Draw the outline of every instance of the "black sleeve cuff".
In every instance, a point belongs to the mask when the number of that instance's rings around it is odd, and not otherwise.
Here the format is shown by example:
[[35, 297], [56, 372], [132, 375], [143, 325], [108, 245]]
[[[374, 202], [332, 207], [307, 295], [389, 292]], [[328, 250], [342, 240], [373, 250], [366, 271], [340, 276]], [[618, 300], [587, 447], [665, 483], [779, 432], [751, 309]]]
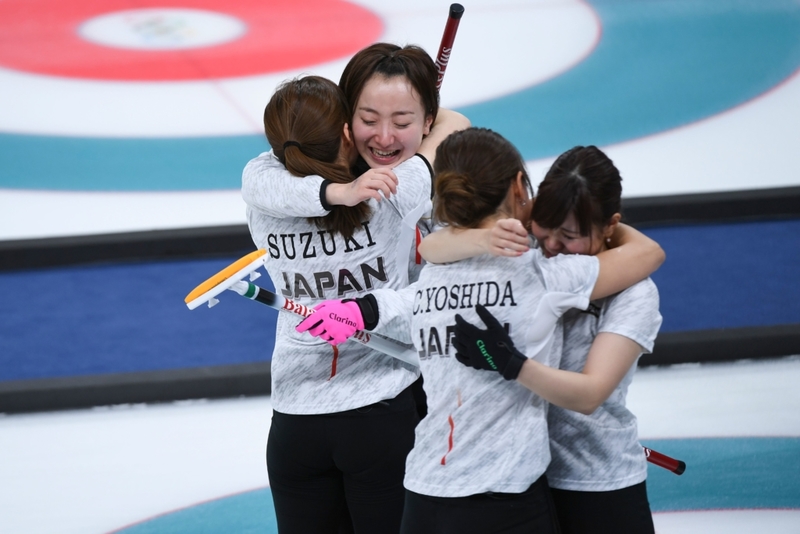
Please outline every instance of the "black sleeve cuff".
[[424, 162], [428, 169], [431, 177], [431, 198], [433, 198], [434, 193], [433, 184], [434, 172], [430, 163], [427, 159], [426, 157], [421, 154], [417, 153], [418, 154], [414, 154], [421, 159]]
[[360, 297], [355, 300], [360, 309], [366, 330], [373, 330], [377, 327], [379, 320], [379, 312], [376, 298], [372, 294], [368, 294], [363, 297]]
[[327, 211], [331, 211], [333, 206], [328, 203], [326, 199], [326, 192], [327, 188], [332, 182], [325, 179], [322, 183], [320, 187], [319, 197], [322, 207]]

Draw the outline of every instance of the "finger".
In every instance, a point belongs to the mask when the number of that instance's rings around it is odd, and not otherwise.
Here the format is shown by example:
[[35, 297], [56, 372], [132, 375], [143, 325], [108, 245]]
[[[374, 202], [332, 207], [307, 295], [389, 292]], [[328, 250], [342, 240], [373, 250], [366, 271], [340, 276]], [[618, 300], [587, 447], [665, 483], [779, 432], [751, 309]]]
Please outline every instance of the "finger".
[[497, 226], [516, 235], [517, 236], [527, 240], [528, 233], [521, 221], [517, 219], [511, 218], [506, 219], [502, 219], [498, 221]]
[[472, 324], [466, 321], [459, 315], [456, 316], [455, 336], [466, 338], [473, 338], [480, 335], [480, 330]]
[[455, 330], [455, 334], [466, 341], [470, 342], [483, 336], [481, 335], [487, 331], [471, 323], [464, 321], [462, 323], [456, 325]]
[[395, 173], [390, 169], [383, 169], [381, 175], [385, 183], [392, 193], [397, 193], [397, 187], [399, 182], [397, 177]]
[[517, 250], [527, 250], [529, 247], [529, 242], [527, 236], [523, 238], [515, 234], [508, 233], [504, 233], [499, 236], [498, 240], [503, 246]]
[[398, 180], [396, 174], [389, 168], [382, 167], [384, 168], [378, 168], [372, 169], [366, 174], [363, 176], [369, 176], [373, 180], [383, 182], [391, 190], [395, 192], [398, 184]]
[[474, 332], [475, 326], [464, 319], [460, 314], [456, 314], [455, 319], [456, 322], [455, 331], [458, 335], [459, 332], [462, 336], [469, 336]]
[[373, 190], [378, 191], [383, 194], [383, 198], [389, 199], [392, 195], [392, 194], [396, 192], [396, 187], [394, 192], [387, 182], [376, 180], [369, 185]]
[[388, 177], [388, 179], [396, 185], [399, 183], [397, 176], [394, 171], [390, 168], [386, 167], [381, 167], [383, 168], [376, 169], [382, 174]]
[[483, 305], [479, 304], [475, 308], [477, 313], [486, 325], [490, 330], [499, 328], [502, 329], [503, 327], [495, 317]]
[[513, 257], [517, 257], [526, 252], [530, 248], [526, 246], [522, 248], [518, 246], [506, 244], [507, 245], [499, 244], [492, 247], [490, 251], [491, 254], [496, 256]]
[[379, 202], [384, 199], [383, 198], [380, 193], [380, 187], [373, 187], [372, 183], [368, 177], [363, 177], [358, 180], [362, 180], [357, 184], [358, 190], [356, 196], [361, 202], [372, 198]]
[[322, 321], [313, 326], [312, 328], [308, 329], [308, 333], [316, 337], [323, 337], [327, 333], [327, 329], [325, 326], [323, 321]]
[[[323, 323], [323, 319], [310, 315], [298, 324], [295, 329], [298, 333], [302, 333], [308, 330], [316, 328]], [[311, 333], [315, 336], [316, 334]]]

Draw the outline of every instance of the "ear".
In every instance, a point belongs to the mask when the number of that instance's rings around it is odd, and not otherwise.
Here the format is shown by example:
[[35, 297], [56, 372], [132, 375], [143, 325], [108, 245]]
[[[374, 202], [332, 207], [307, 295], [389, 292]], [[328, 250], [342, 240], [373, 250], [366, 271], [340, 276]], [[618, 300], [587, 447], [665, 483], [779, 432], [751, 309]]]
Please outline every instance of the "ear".
[[432, 115], [428, 115], [425, 119], [423, 130], [423, 136], [426, 136], [430, 134], [431, 128], [433, 124], [433, 117]]
[[621, 213], [616, 213], [611, 216], [608, 224], [604, 227], [603, 232], [603, 238], [610, 238], [614, 233], [617, 227], [621, 220]]
[[523, 172], [519, 170], [515, 181], [514, 188], [515, 186], [514, 192], [516, 196], [520, 202], [528, 203], [531, 199], [529, 197], [527, 188], [523, 178]]
[[343, 126], [343, 137], [344, 141], [348, 144], [353, 144], [352, 136], [350, 131], [349, 124], [345, 122]]

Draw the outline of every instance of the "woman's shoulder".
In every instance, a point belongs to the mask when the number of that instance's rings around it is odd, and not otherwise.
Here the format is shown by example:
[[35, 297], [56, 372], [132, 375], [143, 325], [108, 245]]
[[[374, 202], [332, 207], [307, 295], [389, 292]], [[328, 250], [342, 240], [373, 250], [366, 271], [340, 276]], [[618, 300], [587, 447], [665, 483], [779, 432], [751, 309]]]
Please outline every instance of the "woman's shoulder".
[[398, 178], [400, 178], [399, 174], [407, 173], [424, 176], [429, 179], [433, 177], [433, 170], [427, 159], [422, 154], [416, 154], [398, 165], [393, 169], [396, 174], [398, 174]]
[[650, 277], [640, 281], [628, 288], [620, 292], [605, 299], [608, 305], [615, 303], [618, 305], [625, 305], [635, 301], [654, 301], [658, 306], [659, 296], [657, 287]]
[[261, 153], [257, 156], [253, 158], [248, 162], [246, 166], [257, 166], [261, 165], [274, 166], [283, 166], [275, 155], [273, 150], [269, 150]]

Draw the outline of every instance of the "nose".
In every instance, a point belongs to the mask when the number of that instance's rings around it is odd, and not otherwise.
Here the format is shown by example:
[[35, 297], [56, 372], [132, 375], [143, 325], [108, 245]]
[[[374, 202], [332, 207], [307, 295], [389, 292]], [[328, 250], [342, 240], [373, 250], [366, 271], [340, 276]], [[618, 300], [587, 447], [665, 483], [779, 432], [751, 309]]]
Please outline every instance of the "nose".
[[545, 247], [552, 252], [556, 252], [560, 251], [561, 247], [561, 242], [553, 236], [548, 236], [545, 241]]
[[382, 124], [378, 129], [375, 136], [375, 141], [379, 144], [384, 147], [391, 145], [394, 141], [393, 137], [393, 133], [392, 129], [390, 125]]

